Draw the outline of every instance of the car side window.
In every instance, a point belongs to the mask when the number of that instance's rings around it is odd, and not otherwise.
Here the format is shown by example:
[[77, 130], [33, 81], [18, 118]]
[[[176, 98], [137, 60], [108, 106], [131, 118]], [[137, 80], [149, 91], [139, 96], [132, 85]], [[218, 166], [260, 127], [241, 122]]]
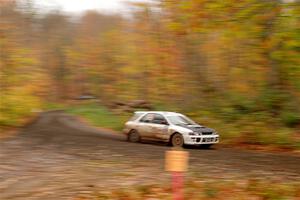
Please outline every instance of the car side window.
[[152, 123], [152, 122], [154, 118], [154, 114], [152, 113], [148, 113], [150, 114], [147, 114], [140, 119], [140, 122], [148, 123]]
[[168, 124], [167, 121], [163, 115], [159, 114], [154, 114], [154, 118], [152, 122], [152, 123], [159, 124], [163, 124], [167, 125]]

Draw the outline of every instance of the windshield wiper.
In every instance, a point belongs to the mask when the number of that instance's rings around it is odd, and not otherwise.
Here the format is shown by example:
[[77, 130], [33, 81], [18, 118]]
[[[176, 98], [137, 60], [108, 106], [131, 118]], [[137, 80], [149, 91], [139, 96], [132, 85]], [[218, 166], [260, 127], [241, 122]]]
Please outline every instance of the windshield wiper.
[[190, 123], [186, 123], [186, 125], [196, 125], [191, 123]]
[[174, 124], [177, 125], [190, 125], [187, 123], [176, 123], [178, 124]]

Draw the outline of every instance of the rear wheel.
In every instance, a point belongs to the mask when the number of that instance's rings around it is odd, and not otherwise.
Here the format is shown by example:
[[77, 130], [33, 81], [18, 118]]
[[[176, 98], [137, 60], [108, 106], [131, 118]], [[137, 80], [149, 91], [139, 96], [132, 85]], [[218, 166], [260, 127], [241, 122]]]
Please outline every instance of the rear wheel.
[[132, 130], [128, 135], [128, 141], [131, 142], [135, 142], [135, 143], [140, 141], [140, 137], [139, 133], [135, 130]]
[[177, 147], [182, 147], [184, 144], [184, 140], [181, 134], [177, 133], [175, 133], [171, 139], [171, 142], [172, 146]]

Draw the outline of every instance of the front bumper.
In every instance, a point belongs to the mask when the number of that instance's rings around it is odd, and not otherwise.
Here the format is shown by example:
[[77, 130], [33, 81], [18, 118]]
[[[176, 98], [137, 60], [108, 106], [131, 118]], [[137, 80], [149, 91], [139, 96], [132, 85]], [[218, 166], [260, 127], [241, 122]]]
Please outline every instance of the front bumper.
[[184, 136], [184, 143], [188, 145], [193, 145], [210, 144], [214, 144], [219, 143], [219, 135], [215, 135], [195, 136], [186, 135], [188, 136]]

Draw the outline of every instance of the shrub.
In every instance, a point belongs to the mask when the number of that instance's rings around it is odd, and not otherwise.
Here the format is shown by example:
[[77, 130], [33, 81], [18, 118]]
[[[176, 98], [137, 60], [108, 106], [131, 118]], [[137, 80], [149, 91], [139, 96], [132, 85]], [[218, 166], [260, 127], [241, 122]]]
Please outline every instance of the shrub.
[[282, 113], [281, 116], [280, 115], [282, 121], [286, 126], [291, 127], [295, 127], [295, 126], [300, 124], [300, 114], [296, 112], [290, 111], [286, 111]]

